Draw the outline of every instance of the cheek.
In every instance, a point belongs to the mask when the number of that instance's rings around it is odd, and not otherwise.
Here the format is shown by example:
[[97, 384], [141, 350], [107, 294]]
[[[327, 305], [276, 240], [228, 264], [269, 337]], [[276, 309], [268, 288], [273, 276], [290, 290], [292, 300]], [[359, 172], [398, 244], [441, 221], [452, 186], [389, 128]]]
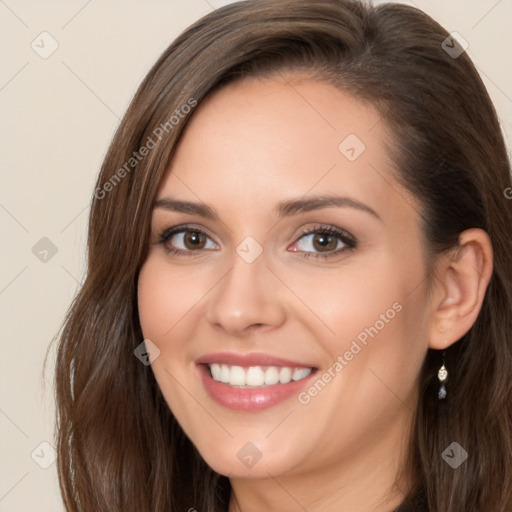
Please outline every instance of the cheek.
[[159, 262], [157, 258], [150, 257], [143, 266], [139, 275], [138, 288], [138, 305], [140, 321], [144, 337], [160, 343], [170, 337], [172, 332], [179, 323], [201, 298], [201, 286], [198, 287], [189, 273], [179, 272], [170, 272], [166, 265]]
[[359, 338], [363, 343], [368, 336], [368, 329], [372, 332], [376, 329], [380, 332], [384, 330], [399, 317], [397, 310], [401, 308], [406, 291], [404, 284], [408, 279], [403, 276], [395, 276], [392, 272], [386, 271], [386, 261], [374, 261], [370, 263], [364, 261], [342, 268], [317, 273], [313, 276], [303, 276], [299, 279], [295, 278], [294, 293], [302, 300], [309, 310], [310, 328], [328, 344], [330, 356], [335, 356], [347, 349], [353, 339]]
[[327, 364], [318, 377], [322, 382], [317, 381], [298, 398], [308, 416], [323, 426], [321, 439], [325, 439], [325, 446], [320, 442], [318, 449], [326, 453], [339, 452], [361, 449], [363, 444], [397, 421], [405, 411], [413, 410], [417, 392], [417, 380], [426, 351], [426, 343], [423, 335], [424, 287], [420, 286], [415, 289], [413, 283], [421, 283], [420, 279], [412, 280], [412, 275], [419, 277], [421, 269], [411, 269], [408, 275], [393, 273], [391, 266], [379, 266], [379, 272], [373, 273], [368, 265], [367, 272], [352, 278], [357, 273], [349, 273], [337, 282], [325, 280], [322, 294], [317, 291], [309, 295], [311, 308], [315, 310], [329, 329], [316, 320], [317, 341], [329, 355]]
[[138, 286], [138, 302], [139, 318], [144, 338], [152, 341], [160, 351], [159, 356], [153, 361], [151, 366], [156, 380], [169, 407], [177, 417], [186, 417], [187, 396], [183, 394], [182, 389], [176, 382], [185, 382], [183, 375], [187, 368], [187, 360], [190, 356], [188, 350], [187, 336], [183, 334], [183, 329], [189, 329], [187, 315], [198, 301], [198, 291], [191, 280], [180, 276], [179, 272], [171, 272], [168, 266], [156, 257], [150, 256], [143, 266], [139, 275]]
[[150, 339], [154, 342], [158, 342], [172, 326], [173, 322], [173, 318], [169, 315], [169, 306], [171, 306], [170, 312], [176, 304], [169, 304], [173, 299], [173, 294], [169, 292], [166, 286], [164, 278], [159, 279], [156, 273], [152, 271], [150, 264], [146, 263], [141, 270], [138, 285], [138, 301], [139, 317], [142, 330], [145, 339]]
[[[362, 260], [356, 265], [332, 273], [329, 278], [318, 276], [316, 280], [297, 280], [296, 294], [306, 299], [309, 310], [315, 315], [310, 315], [309, 329], [315, 333], [317, 341], [327, 355], [328, 368], [337, 360], [343, 368], [338, 365], [336, 375], [345, 375], [340, 379], [334, 379], [333, 391], [339, 387], [339, 393], [350, 388], [352, 396], [367, 397], [371, 403], [371, 396], [380, 396], [375, 392], [381, 387], [386, 393], [386, 385], [412, 398], [417, 378], [427, 347], [426, 341], [425, 306], [427, 300], [425, 287], [422, 283], [425, 276], [420, 257], [414, 263], [386, 256], [379, 259], [374, 257], [371, 262]], [[321, 400], [328, 398], [326, 392]]]

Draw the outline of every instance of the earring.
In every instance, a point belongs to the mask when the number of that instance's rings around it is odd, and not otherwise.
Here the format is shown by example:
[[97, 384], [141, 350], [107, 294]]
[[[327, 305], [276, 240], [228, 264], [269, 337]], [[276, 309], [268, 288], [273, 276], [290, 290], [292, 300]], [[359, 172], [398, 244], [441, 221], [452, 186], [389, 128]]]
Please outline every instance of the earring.
[[441, 400], [445, 399], [447, 395], [447, 391], [445, 385], [448, 376], [448, 372], [445, 366], [445, 359], [444, 361], [445, 352], [443, 352], [442, 359], [442, 365], [439, 370], [437, 376], [440, 383], [441, 384], [438, 393], [438, 399]]

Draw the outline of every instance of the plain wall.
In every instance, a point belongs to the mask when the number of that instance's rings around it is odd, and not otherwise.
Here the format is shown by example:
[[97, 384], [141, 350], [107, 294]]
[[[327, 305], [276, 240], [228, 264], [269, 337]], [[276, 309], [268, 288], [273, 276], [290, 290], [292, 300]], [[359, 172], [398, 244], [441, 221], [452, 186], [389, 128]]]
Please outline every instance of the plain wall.
[[[2, 337], [2, 352], [0, 358], [0, 512], [62, 512], [55, 465], [52, 461], [53, 436], [54, 412], [52, 379], [54, 352], [50, 352], [47, 371], [43, 376], [43, 363], [46, 351], [83, 277], [88, 210], [96, 177], [111, 137], [137, 86], [156, 59], [175, 37], [192, 22], [213, 9], [230, 2], [211, 0], [90, 1], [76, 0], [64, 2], [7, 0], [0, 3], [0, 34], [2, 53], [0, 87], [2, 162], [0, 197], [0, 220], [2, 244], [0, 272], [0, 298]], [[417, 0], [405, 2], [420, 7], [451, 31], [458, 31], [469, 44], [468, 52], [479, 70], [499, 113], [509, 148], [512, 142], [512, 69], [510, 65], [512, 2], [505, 0]], [[45, 60], [39, 55], [51, 51], [52, 37], [58, 44], [57, 50]], [[52, 36], [39, 36], [45, 30]]]

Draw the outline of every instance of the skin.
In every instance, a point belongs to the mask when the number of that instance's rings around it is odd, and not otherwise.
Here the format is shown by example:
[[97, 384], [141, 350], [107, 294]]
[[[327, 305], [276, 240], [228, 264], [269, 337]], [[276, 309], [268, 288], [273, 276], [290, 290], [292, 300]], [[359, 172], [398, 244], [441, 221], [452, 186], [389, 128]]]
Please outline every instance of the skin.
[[[206, 462], [216, 471], [230, 477], [233, 491], [229, 510], [337, 511], [341, 502], [351, 512], [391, 510], [399, 504], [410, 484], [410, 474], [401, 470], [406, 456], [417, 395], [418, 375], [428, 347], [443, 349], [461, 337], [476, 319], [492, 269], [492, 253], [487, 236], [481, 230], [469, 230], [461, 236], [461, 250], [435, 260], [435, 277], [428, 273], [418, 200], [398, 185], [385, 145], [393, 142], [377, 111], [333, 87], [298, 75], [246, 80], [228, 85], [202, 102], [187, 126], [157, 196], [208, 205], [218, 215], [218, 220], [158, 207], [154, 209], [149, 253], [139, 276], [139, 311], [143, 332], [161, 351], [151, 368], [171, 410]], [[396, 303], [402, 307], [323, 389], [305, 405], [295, 397], [258, 413], [228, 410], [211, 399], [199, 379], [195, 359], [211, 352], [265, 353], [302, 362], [326, 373], [364, 329], [374, 325]], [[349, 206], [325, 207], [280, 218], [274, 210], [281, 201], [308, 198], [319, 195], [346, 196], [371, 208], [377, 215]], [[301, 236], [302, 230], [320, 227], [342, 228], [357, 239], [357, 247], [323, 258], [312, 236]], [[179, 256], [167, 251], [174, 247], [185, 249], [182, 235], [161, 243], [161, 235], [167, 228], [188, 224], [207, 233], [208, 245]], [[338, 148], [339, 144], [350, 134], [355, 134], [367, 148], [352, 162]], [[235, 250], [250, 235], [264, 250], [254, 262], [248, 264]], [[236, 455], [247, 442], [254, 444], [263, 456], [251, 469], [245, 466]], [[334, 250], [345, 247], [333, 237]]]

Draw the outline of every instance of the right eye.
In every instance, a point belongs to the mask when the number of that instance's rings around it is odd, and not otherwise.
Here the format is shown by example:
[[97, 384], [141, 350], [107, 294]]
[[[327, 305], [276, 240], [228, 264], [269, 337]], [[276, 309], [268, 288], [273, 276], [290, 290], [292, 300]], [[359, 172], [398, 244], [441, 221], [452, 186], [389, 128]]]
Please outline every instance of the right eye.
[[218, 245], [207, 235], [202, 231], [196, 228], [187, 228], [182, 227], [178, 228], [172, 228], [165, 231], [160, 235], [160, 243], [162, 243], [170, 253], [184, 254], [205, 250], [214, 250], [218, 249]]

